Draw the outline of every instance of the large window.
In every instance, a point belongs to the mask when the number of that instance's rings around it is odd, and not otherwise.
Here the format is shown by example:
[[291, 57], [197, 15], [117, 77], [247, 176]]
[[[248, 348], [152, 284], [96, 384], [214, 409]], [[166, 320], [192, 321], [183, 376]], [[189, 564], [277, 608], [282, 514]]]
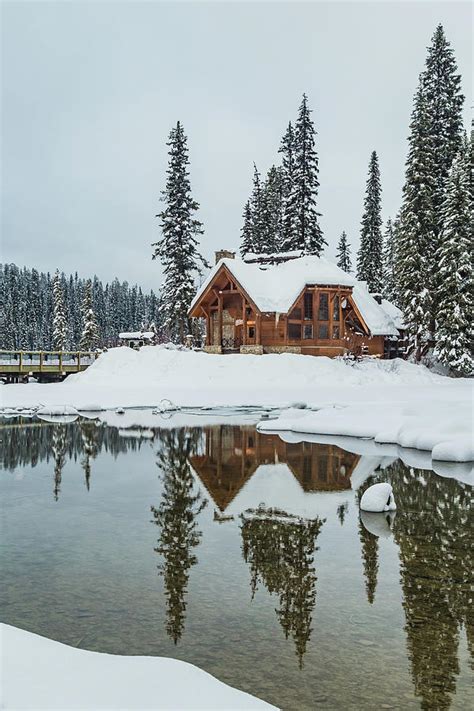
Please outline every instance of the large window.
[[289, 340], [301, 340], [301, 332], [302, 334], [301, 324], [292, 323], [288, 323], [288, 336]]
[[313, 296], [312, 292], [306, 292], [304, 295], [304, 319], [312, 321], [313, 317]]
[[320, 293], [319, 297], [319, 301], [318, 320], [321, 321], [329, 321], [329, 297], [328, 293]]
[[313, 324], [311, 323], [309, 324], [304, 324], [303, 335], [304, 335], [304, 339], [308, 340], [313, 338]]
[[289, 315], [289, 319], [294, 320], [301, 320], [301, 314], [302, 316], [301, 308], [296, 308], [291, 311]]
[[318, 338], [321, 340], [327, 340], [329, 337], [329, 325], [327, 324], [319, 324], [318, 333]]
[[339, 296], [335, 294], [333, 301], [333, 321], [338, 321], [340, 320], [339, 311]]

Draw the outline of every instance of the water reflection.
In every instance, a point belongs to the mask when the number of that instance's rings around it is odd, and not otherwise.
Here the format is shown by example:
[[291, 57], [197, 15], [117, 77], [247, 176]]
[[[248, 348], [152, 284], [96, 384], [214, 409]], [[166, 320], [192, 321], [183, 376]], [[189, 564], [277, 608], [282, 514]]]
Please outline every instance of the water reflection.
[[[473, 575], [474, 563], [472, 500], [472, 489], [452, 479], [443, 479], [429, 471], [412, 469], [409, 473], [399, 460], [377, 477], [372, 477], [363, 485], [363, 489], [380, 479], [391, 482], [398, 507], [397, 515], [390, 522], [395, 540], [399, 549], [401, 582], [406, 623], [407, 648], [416, 696], [420, 697], [422, 709], [450, 709], [459, 671], [458, 652], [461, 631], [464, 626], [472, 662], [474, 655]], [[376, 584], [376, 543], [367, 538], [370, 534], [365, 520], [361, 537], [368, 594]], [[359, 490], [358, 497], [364, 492]]]
[[[148, 641], [150, 653], [169, 653], [169, 638], [181, 651], [195, 636], [191, 624], [185, 632], [188, 603], [193, 594], [190, 578], [230, 558], [222, 573], [228, 593], [225, 603], [214, 598], [207, 581], [199, 580], [210, 599], [222, 606], [222, 619], [226, 619], [227, 604], [245, 621], [249, 597], [260, 596], [275, 601], [276, 620], [289, 642], [290, 659], [294, 651], [301, 667], [315, 655], [315, 638], [320, 627], [327, 632], [322, 614], [328, 587], [334, 584], [327, 553], [340, 559], [340, 578], [351, 591], [351, 597], [341, 598], [353, 606], [352, 612], [374, 624], [381, 638], [390, 620], [396, 619], [398, 581], [390, 601], [381, 594], [380, 566], [388, 573], [394, 560], [388, 554], [395, 550], [399, 559], [400, 588], [404, 613], [404, 638], [398, 654], [403, 660], [405, 643], [414, 690], [422, 709], [450, 709], [460, 676], [460, 644], [465, 632], [472, 660], [474, 653], [472, 487], [429, 471], [408, 468], [399, 461], [381, 471], [371, 472], [357, 491], [351, 488], [351, 478], [360, 482], [364, 458], [328, 444], [285, 443], [277, 435], [262, 435], [249, 425], [199, 427], [155, 428], [149, 440], [120, 435], [118, 429], [84, 419], [68, 424], [11, 420], [1, 425], [1, 468], [11, 471], [48, 462], [47, 496], [59, 502], [45, 511], [23, 507], [21, 496], [15, 502], [15, 526], [5, 526], [10, 546], [4, 546], [10, 588], [3, 594], [9, 619], [28, 628], [37, 596], [19, 595], [14, 586], [25, 580], [25, 561], [30, 554], [35, 565], [28, 568], [48, 593], [60, 570], [62, 625], [51, 615], [38, 632], [52, 637], [51, 625], [75, 626], [78, 591], [72, 568], [59, 564], [46, 582], [41, 577], [41, 555], [35, 555], [42, 542], [33, 538], [26, 524], [33, 511], [39, 530], [47, 530], [48, 523], [55, 521], [54, 547], [50, 551], [69, 561], [68, 541], [60, 535], [62, 498], [72, 480], [63, 473], [69, 462], [75, 465], [90, 515], [98, 513], [88, 504], [99, 500], [112, 513], [118, 486], [127, 487], [106, 478], [107, 463], [102, 470], [104, 489], [93, 486], [95, 460], [107, 451], [112, 456], [135, 451], [152, 442], [163, 488], [159, 499], [155, 497], [157, 476], [153, 473], [150, 491], [144, 490], [143, 525], [151, 532], [153, 542], [146, 543], [140, 537], [137, 556], [141, 556], [153, 579], [152, 601], [143, 600], [143, 617], [151, 621], [156, 613], [156, 564], [163, 581], [166, 618], [159, 629], [151, 623], [132, 628], [140, 652], [141, 634], [145, 642], [151, 628], [156, 648]], [[284, 471], [316, 509], [325, 501], [325, 523], [322, 514], [311, 518], [296, 517], [288, 504], [287, 512], [259, 506], [261, 498], [248, 503], [261, 465], [281, 473]], [[397, 502], [397, 515], [358, 513], [358, 503], [366, 487], [379, 481], [390, 481]], [[235, 656], [232, 643], [219, 638], [219, 655], [228, 660], [228, 669], [245, 668], [244, 654]], [[359, 597], [353, 584], [353, 541], [361, 554], [356, 576], [365, 581], [365, 597]], [[104, 638], [101, 613], [111, 626], [116, 622], [112, 612], [97, 613], [98, 641]], [[269, 625], [256, 600], [252, 608], [255, 625]], [[195, 649], [207, 649], [208, 659], [215, 651], [205, 634], [198, 638]], [[274, 683], [290, 684], [294, 670], [283, 671], [281, 665]], [[304, 675], [312, 665], [307, 662], [301, 672], [304, 685], [316, 690], [317, 680]], [[207, 493], [217, 508], [214, 516], [202, 515]], [[123, 528], [138, 522], [136, 508], [124, 514]], [[350, 648], [353, 640], [342, 631], [341, 669], [344, 665], [344, 648]], [[103, 529], [94, 527], [98, 547], [106, 540]], [[119, 576], [110, 578], [108, 593], [113, 598]], [[198, 549], [202, 536], [209, 536], [206, 555]], [[93, 579], [99, 593], [105, 583], [99, 575]], [[84, 560], [88, 560], [88, 546], [82, 546]], [[337, 601], [340, 590], [328, 588]], [[188, 661], [201, 662], [198, 653]], [[245, 594], [238, 585], [244, 579]], [[123, 611], [131, 598], [125, 597]], [[67, 506], [74, 506], [73, 494]], [[336, 602], [326, 612], [330, 616]]]
[[202, 443], [200, 451], [190, 455], [190, 462], [220, 511], [224, 512], [244, 485], [248, 482], [260, 465], [279, 464], [287, 464], [289, 468], [305, 492], [346, 490], [351, 488], [350, 477], [361, 456], [344, 451], [337, 446], [304, 442], [292, 443], [285, 442], [277, 435], [266, 435], [256, 431], [254, 426], [233, 426], [220, 425], [202, 428]]
[[251, 590], [253, 599], [259, 583], [263, 584], [269, 593], [277, 595], [279, 599], [279, 606], [275, 611], [287, 639], [291, 636], [294, 641], [296, 653], [301, 667], [311, 633], [312, 616], [316, 600], [316, 578], [314, 564], [315, 543], [323, 523], [321, 519], [306, 520], [275, 509], [258, 508], [246, 511], [241, 517], [242, 553], [251, 571]]
[[162, 473], [163, 489], [160, 505], [151, 507], [153, 522], [158, 526], [160, 533], [157, 547], [153, 550], [162, 556], [163, 562], [159, 564], [158, 569], [163, 577], [166, 602], [166, 630], [168, 635], [176, 644], [183, 634], [186, 614], [186, 598], [190, 568], [199, 561], [193, 551], [199, 544], [201, 533], [198, 529], [196, 518], [208, 502], [203, 498], [200, 491], [196, 491], [188, 460], [191, 452], [196, 448], [199, 431], [187, 432], [183, 429], [165, 431], [162, 436], [161, 447], [158, 456], [158, 465]]

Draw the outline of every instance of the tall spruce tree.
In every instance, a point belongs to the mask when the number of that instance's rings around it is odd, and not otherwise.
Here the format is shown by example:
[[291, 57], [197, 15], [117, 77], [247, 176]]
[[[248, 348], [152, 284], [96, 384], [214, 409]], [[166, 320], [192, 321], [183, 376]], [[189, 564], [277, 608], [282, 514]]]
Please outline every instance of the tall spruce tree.
[[200, 206], [192, 197], [188, 167], [189, 159], [186, 136], [179, 120], [176, 127], [171, 130], [168, 143], [169, 153], [166, 187], [161, 196], [166, 206], [159, 215], [162, 238], [151, 246], [155, 247], [153, 258], [159, 258], [162, 262], [164, 274], [164, 283], [162, 289], [161, 310], [163, 318], [163, 324], [170, 339], [180, 343], [184, 343], [186, 335], [192, 331], [192, 324], [187, 314], [196, 290], [194, 281], [196, 273], [201, 273], [200, 265], [207, 266], [204, 258], [199, 254], [197, 236], [203, 234], [203, 224], [194, 216]]
[[346, 232], [343, 231], [340, 238], [338, 243], [337, 254], [337, 266], [349, 274], [352, 270], [351, 253], [350, 246], [348, 241]]
[[472, 322], [474, 286], [472, 249], [473, 241], [473, 205], [469, 189], [469, 168], [466, 154], [460, 154], [453, 162], [447, 185], [446, 194], [442, 207], [442, 220], [443, 228], [436, 256], [439, 273], [439, 285], [437, 293], [437, 302], [436, 353], [441, 362], [463, 375], [472, 375], [474, 371], [474, 359], [472, 353], [472, 339], [473, 335]]
[[279, 252], [283, 236], [283, 178], [282, 169], [273, 165], [268, 172], [264, 185], [264, 199], [263, 203], [264, 219], [264, 228], [266, 232], [266, 239], [267, 253], [271, 254]]
[[396, 304], [399, 302], [396, 279], [396, 237], [398, 226], [399, 218], [397, 217], [394, 222], [389, 218], [386, 223], [383, 241], [383, 294], [386, 299]]
[[91, 280], [88, 280], [85, 287], [83, 300], [81, 308], [83, 323], [83, 328], [80, 341], [80, 349], [87, 351], [91, 351], [97, 348], [99, 344], [99, 331], [96, 317], [93, 309], [92, 292], [92, 284]]
[[243, 215], [243, 225], [241, 231], [241, 244], [240, 248], [241, 256], [244, 257], [249, 253], [253, 252], [253, 234], [252, 213], [250, 204], [250, 200], [248, 200], [245, 205]]
[[294, 198], [295, 156], [295, 133], [291, 122], [289, 122], [287, 129], [282, 139], [279, 150], [282, 156], [282, 163], [281, 167], [282, 175], [282, 198], [283, 202], [282, 209], [283, 213], [282, 218], [282, 238], [280, 247], [282, 251], [290, 251], [286, 249], [296, 242], [296, 204]]
[[327, 243], [323, 236], [319, 222], [320, 214], [317, 210], [317, 200], [319, 185], [318, 175], [319, 171], [317, 153], [315, 147], [315, 131], [306, 95], [304, 93], [295, 127], [294, 146], [294, 168], [292, 189], [286, 204], [289, 215], [294, 214], [294, 227], [289, 238], [285, 237], [282, 246], [282, 251], [300, 250], [306, 254], [319, 256]]
[[408, 355], [413, 355], [418, 361], [428, 347], [433, 338], [432, 325], [432, 296], [431, 273], [433, 267], [430, 252], [436, 243], [436, 219], [434, 207], [435, 176], [434, 169], [434, 145], [431, 130], [427, 103], [421, 81], [415, 99], [410, 128], [409, 151], [406, 163], [406, 174], [403, 192], [403, 202], [400, 217], [400, 229], [397, 241], [397, 257], [396, 270], [400, 304], [403, 310], [408, 344]]
[[362, 218], [360, 246], [357, 257], [357, 279], [366, 282], [370, 292], [379, 294], [382, 290], [382, 246], [381, 192], [380, 173], [377, 154], [374, 150], [370, 157], [368, 179], [366, 185], [366, 193], [364, 201], [364, 213]]
[[62, 284], [61, 277], [58, 270], [56, 270], [53, 280], [53, 348], [63, 351], [66, 345], [67, 331], [68, 330], [66, 314], [66, 309]]

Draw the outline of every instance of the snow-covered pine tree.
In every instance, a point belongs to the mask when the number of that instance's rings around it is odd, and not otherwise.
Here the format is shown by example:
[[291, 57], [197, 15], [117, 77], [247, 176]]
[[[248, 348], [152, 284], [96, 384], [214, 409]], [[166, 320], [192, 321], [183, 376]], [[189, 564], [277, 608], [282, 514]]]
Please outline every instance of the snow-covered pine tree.
[[295, 133], [291, 122], [289, 122], [287, 129], [282, 139], [279, 150], [282, 155], [282, 163], [281, 167], [282, 175], [283, 208], [282, 225], [282, 238], [280, 247], [280, 251], [291, 251], [291, 245], [295, 243], [297, 234], [296, 229], [296, 207], [294, 187], [295, 153]]
[[300, 250], [307, 254], [319, 256], [327, 243], [323, 236], [319, 221], [320, 214], [316, 207], [319, 186], [318, 173], [318, 158], [315, 147], [315, 131], [306, 94], [303, 95], [295, 127], [294, 148], [294, 175], [292, 191], [288, 199], [290, 212], [295, 211], [295, 229], [291, 240], [285, 239], [282, 246], [282, 251]]
[[368, 290], [373, 293], [382, 293], [382, 247], [381, 190], [380, 174], [377, 153], [373, 150], [369, 163], [369, 169], [364, 202], [364, 213], [362, 218], [360, 246], [357, 256], [357, 279], [367, 282]]
[[169, 160], [166, 187], [162, 194], [162, 199], [166, 205], [165, 209], [156, 216], [160, 218], [162, 238], [154, 244], [153, 258], [160, 258], [164, 272], [164, 282], [161, 295], [162, 303], [163, 324], [171, 340], [184, 344], [186, 335], [192, 332], [191, 323], [187, 313], [196, 290], [194, 280], [195, 273], [201, 273], [200, 264], [207, 266], [204, 258], [199, 254], [197, 236], [203, 234], [203, 225], [194, 215], [199, 207], [198, 203], [192, 198], [188, 167], [189, 163], [187, 140], [179, 120], [176, 127], [171, 130], [168, 143], [169, 149]]
[[337, 266], [349, 274], [352, 270], [351, 254], [350, 245], [348, 241], [346, 232], [343, 231], [340, 238], [338, 243], [337, 254]]
[[396, 237], [399, 227], [399, 216], [397, 216], [394, 222], [389, 218], [386, 223], [383, 241], [383, 294], [386, 299], [398, 305], [399, 300], [398, 295], [396, 275]]
[[421, 76], [421, 82], [427, 108], [428, 131], [433, 143], [432, 167], [434, 182], [433, 206], [437, 218], [436, 237], [442, 228], [441, 207], [444, 203], [446, 182], [453, 160], [460, 150], [462, 137], [462, 109], [464, 98], [460, 90], [461, 77], [458, 72], [453, 50], [446, 38], [443, 27], [440, 23], [433, 34], [426, 60], [425, 69]]
[[472, 249], [473, 231], [473, 207], [469, 189], [469, 177], [467, 155], [460, 154], [454, 161], [449, 175], [445, 197], [442, 207], [442, 220], [443, 228], [436, 257], [439, 273], [439, 283], [437, 297], [436, 354], [440, 361], [458, 373], [464, 375], [472, 375], [474, 371], [474, 359], [472, 353], [472, 343], [473, 333], [472, 322], [474, 286]]
[[254, 251], [253, 248], [253, 236], [252, 213], [250, 204], [250, 200], [248, 200], [245, 205], [243, 215], [243, 225], [241, 231], [241, 242], [240, 251], [243, 258], [249, 253]]
[[96, 317], [93, 308], [92, 283], [90, 279], [85, 283], [84, 294], [81, 308], [83, 323], [83, 328], [80, 341], [80, 349], [86, 351], [91, 351], [97, 349], [99, 345], [99, 332]]
[[68, 326], [67, 324], [66, 309], [62, 284], [62, 280], [58, 270], [56, 270], [53, 280], [53, 332], [52, 337], [54, 349], [60, 350], [64, 350], [66, 343]]
[[432, 203], [434, 214], [433, 236], [423, 257], [427, 261], [426, 278], [424, 284], [431, 296], [430, 317], [430, 331], [433, 335], [437, 313], [437, 296], [439, 284], [439, 274], [435, 260], [443, 228], [442, 217], [447, 178], [453, 161], [461, 147], [462, 135], [462, 109], [464, 98], [460, 90], [460, 80], [453, 51], [440, 24], [434, 32], [427, 56], [424, 70], [420, 76], [420, 83], [426, 107], [426, 124], [430, 145], [430, 149]]
[[436, 243], [436, 220], [433, 199], [436, 181], [434, 170], [434, 145], [430, 127], [429, 112], [421, 80], [415, 98], [410, 127], [409, 150], [406, 165], [406, 173], [403, 191], [403, 202], [400, 215], [400, 227], [397, 239], [396, 279], [400, 305], [403, 310], [408, 344], [407, 355], [412, 354], [418, 361], [428, 347], [433, 338], [432, 327], [432, 289], [431, 278], [432, 260], [430, 252]]
[[266, 249], [267, 253], [272, 254], [279, 252], [282, 241], [283, 233], [283, 184], [282, 169], [273, 165], [268, 172], [264, 185], [263, 216], [263, 225], [266, 235]]

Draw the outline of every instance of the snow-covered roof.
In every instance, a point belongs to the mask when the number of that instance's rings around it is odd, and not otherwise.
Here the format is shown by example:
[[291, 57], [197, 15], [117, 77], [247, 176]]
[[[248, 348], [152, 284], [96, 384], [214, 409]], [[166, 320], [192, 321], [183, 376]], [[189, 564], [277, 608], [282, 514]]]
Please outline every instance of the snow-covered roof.
[[119, 338], [126, 340], [141, 339], [152, 340], [155, 335], [153, 332], [123, 332], [119, 334]]
[[305, 256], [289, 260], [282, 263], [262, 266], [257, 263], [247, 263], [240, 259], [221, 259], [212, 269], [198, 291], [191, 305], [192, 311], [222, 266], [226, 267], [261, 312], [287, 313], [305, 286], [309, 284], [335, 286], [346, 286], [353, 287], [353, 297], [356, 305], [370, 330], [372, 335], [397, 335], [398, 331], [389, 313], [381, 307], [369, 293], [364, 285], [325, 258], [313, 256]]
[[403, 319], [403, 313], [396, 305], [386, 299], [382, 299], [381, 307], [385, 312], [392, 320], [397, 328], [397, 329], [401, 330], [405, 329], [405, 325]]

